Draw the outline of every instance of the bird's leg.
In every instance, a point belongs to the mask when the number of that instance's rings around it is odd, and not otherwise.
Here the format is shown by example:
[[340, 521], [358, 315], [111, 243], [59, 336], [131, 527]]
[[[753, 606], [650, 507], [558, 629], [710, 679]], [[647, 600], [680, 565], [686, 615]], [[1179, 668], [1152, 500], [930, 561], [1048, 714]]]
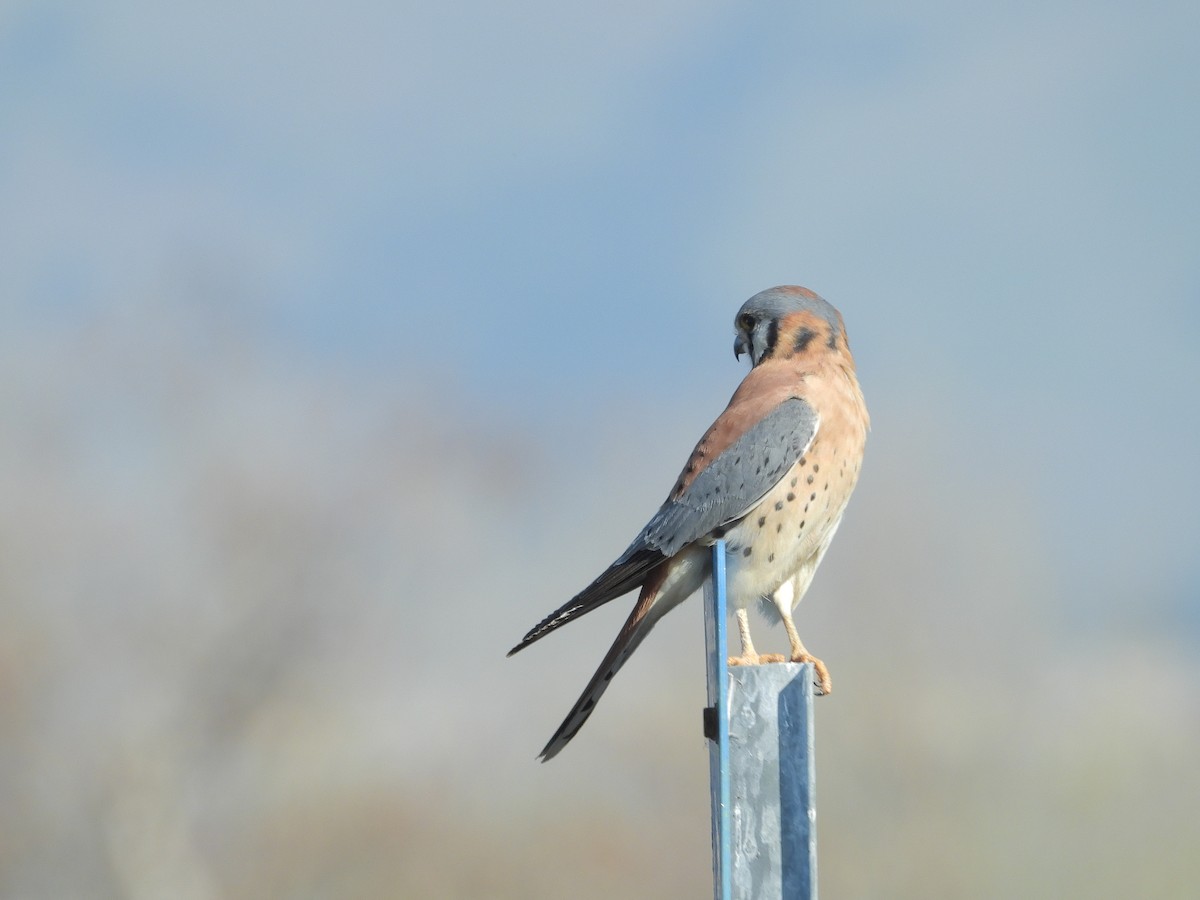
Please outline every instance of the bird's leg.
[[741, 657], [728, 657], [728, 666], [735, 666], [756, 665], [769, 662], [784, 662], [784, 656], [777, 654], [770, 654], [760, 655], [756, 652], [750, 635], [748, 611], [743, 607], [738, 609], [736, 614], [742, 653]]
[[818, 694], [825, 695], [831, 693], [832, 689], [830, 676], [828, 670], [823, 661], [808, 652], [801, 641], [789, 610], [780, 609], [781, 617], [791, 645], [792, 654], [791, 661], [797, 663], [811, 663], [814, 667], [818, 679], [816, 683]]

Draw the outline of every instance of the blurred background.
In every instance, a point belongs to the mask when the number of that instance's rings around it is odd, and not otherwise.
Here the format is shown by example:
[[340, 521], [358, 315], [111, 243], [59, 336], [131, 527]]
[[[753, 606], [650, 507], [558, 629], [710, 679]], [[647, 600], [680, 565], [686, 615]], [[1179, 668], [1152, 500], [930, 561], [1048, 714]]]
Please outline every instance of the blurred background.
[[1200, 8], [1193, 2], [743, 4], [666, 0], [589, 7], [538, 0], [504, 4], [13, 2], [0, 10], [0, 896], [14, 898], [696, 898], [711, 890], [700, 603], [670, 615], [627, 666], [574, 744], [548, 766], [533, 759], [589, 677], [633, 602], [622, 599], [509, 661], [503, 654], [535, 622], [587, 583], [641, 528], [746, 370], [731, 355], [733, 312], [755, 291], [783, 282], [809, 285], [843, 310], [874, 421], [864, 473], [841, 532], [797, 618], [808, 646], [830, 664], [837, 689], [817, 713], [822, 893], [839, 898], [1195, 897], [1200, 883], [1200, 215]]

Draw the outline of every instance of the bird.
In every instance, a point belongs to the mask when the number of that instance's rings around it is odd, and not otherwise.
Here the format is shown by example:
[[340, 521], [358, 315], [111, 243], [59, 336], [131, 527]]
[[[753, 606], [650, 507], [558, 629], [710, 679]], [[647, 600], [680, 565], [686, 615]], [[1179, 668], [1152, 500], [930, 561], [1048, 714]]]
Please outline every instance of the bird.
[[[722, 538], [726, 543], [727, 596], [737, 620], [742, 655], [728, 658], [729, 665], [754, 665], [788, 660], [813, 664], [818, 694], [830, 694], [832, 685], [827, 666], [803, 646], [792, 617], [836, 533], [859, 476], [870, 422], [840, 311], [808, 288], [786, 285], [763, 290], [744, 302], [735, 316], [735, 359], [747, 353], [751, 367], [725, 408], [697, 444], [667, 498], [626, 550], [588, 586], [532, 628], [507, 654], [512, 656], [555, 630], [635, 588], [640, 588], [636, 604], [584, 691], [538, 757], [544, 762], [556, 756], [579, 732], [613, 678], [661, 617], [697, 591], [711, 574], [711, 546]], [[791, 647], [789, 656], [757, 653], [750, 634], [748, 608], [756, 602], [782, 621]]]

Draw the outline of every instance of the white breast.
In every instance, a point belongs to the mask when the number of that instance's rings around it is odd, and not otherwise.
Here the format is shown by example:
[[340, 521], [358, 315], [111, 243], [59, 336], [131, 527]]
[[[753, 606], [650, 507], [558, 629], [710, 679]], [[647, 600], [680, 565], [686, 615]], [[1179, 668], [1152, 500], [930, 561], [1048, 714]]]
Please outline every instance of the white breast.
[[728, 552], [727, 575], [730, 607], [740, 608], [770, 597], [786, 582], [792, 582], [794, 593], [792, 604], [799, 603], [840, 523], [850, 493], [842, 484], [828, 490], [819, 475], [809, 484], [812, 462], [810, 458], [803, 467], [798, 463], [751, 514], [726, 532]]

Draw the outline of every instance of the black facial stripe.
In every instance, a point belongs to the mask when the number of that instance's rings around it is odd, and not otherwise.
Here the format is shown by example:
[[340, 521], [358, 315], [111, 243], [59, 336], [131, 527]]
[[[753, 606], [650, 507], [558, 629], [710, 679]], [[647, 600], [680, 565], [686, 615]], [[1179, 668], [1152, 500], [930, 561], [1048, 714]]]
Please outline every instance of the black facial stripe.
[[794, 338], [793, 349], [794, 353], [802, 353], [816, 336], [816, 332], [806, 327], [799, 330]]
[[767, 336], [766, 334], [767, 341], [766, 348], [761, 359], [769, 358], [775, 350], [778, 338], [778, 321], [772, 320], [768, 323]]

